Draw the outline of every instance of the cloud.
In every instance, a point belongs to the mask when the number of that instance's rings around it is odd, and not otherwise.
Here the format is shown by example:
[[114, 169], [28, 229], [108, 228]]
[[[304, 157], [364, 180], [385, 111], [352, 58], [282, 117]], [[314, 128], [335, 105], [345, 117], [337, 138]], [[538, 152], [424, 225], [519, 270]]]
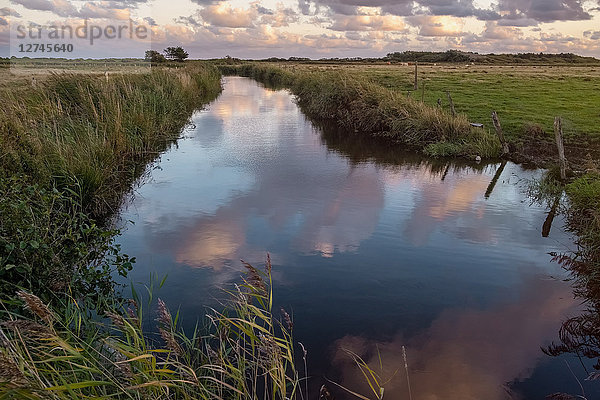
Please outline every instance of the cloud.
[[[491, 2], [464, 0], [282, 0], [277, 3], [255, 0], [240, 6], [230, 0], [193, 0], [199, 7], [186, 16], [170, 13], [169, 0], [153, 0], [152, 7], [156, 19], [136, 15], [146, 8], [137, 7], [148, 0], [72, 2], [65, 0], [14, 0], [15, 7], [1, 7], [2, 26], [12, 19], [30, 20], [35, 14], [27, 10], [43, 11], [67, 18], [114, 19], [123, 20], [131, 18], [150, 25], [159, 39], [169, 37], [176, 42], [180, 36], [192, 51], [191, 56], [195, 57], [193, 48], [197, 47], [200, 57], [205, 56], [207, 48], [234, 55], [236, 50], [253, 57], [290, 55], [318, 57], [327, 56], [381, 56], [387, 52], [411, 49], [424, 49], [442, 51], [452, 48], [481, 52], [526, 51], [568, 51], [580, 54], [599, 56], [597, 27], [590, 21], [581, 26], [580, 33], [569, 31], [568, 37], [546, 36], [542, 39], [541, 34], [551, 30], [550, 21], [586, 19], [599, 13], [593, 9], [597, 1], [571, 0], [497, 0]], [[481, 24], [475, 20], [485, 21], [485, 27], [479, 32]], [[47, 21], [32, 21], [42, 25]], [[193, 41], [198, 39], [204, 48]]]
[[504, 18], [509, 20], [530, 19], [540, 22], [568, 21], [587, 20], [592, 18], [591, 14], [585, 11], [582, 4], [585, 0], [499, 0], [498, 7]]
[[303, 15], [310, 15], [311, 11], [310, 10], [310, 4], [311, 4], [310, 0], [298, 0], [298, 7], [300, 11]]
[[78, 13], [78, 16], [85, 19], [100, 18], [123, 20], [128, 20], [131, 16], [130, 10], [127, 8], [115, 8], [112, 4], [104, 3], [90, 2], [86, 2], [81, 8]]
[[400, 16], [417, 16], [421, 15], [450, 16], [463, 18], [472, 17], [485, 21], [505, 20], [504, 25], [525, 26], [536, 25], [543, 22], [589, 20], [595, 8], [585, 10], [583, 5], [586, 0], [499, 0], [498, 5], [492, 4], [486, 8], [481, 8], [475, 5], [473, 0], [320, 0], [300, 0], [300, 9], [308, 10], [310, 4], [320, 5], [329, 9], [331, 14], [355, 15], [359, 14], [358, 9], [362, 7], [379, 8], [383, 14], [388, 14]]
[[473, 0], [420, 0], [419, 3], [422, 7], [426, 7], [432, 15], [443, 15], [459, 17], [469, 17], [473, 16], [483, 20], [496, 19], [500, 17], [496, 11], [491, 9], [480, 9], [474, 6]]
[[[562, 320], [576, 310], [577, 303], [573, 300], [570, 287], [563, 282], [547, 280], [536, 277], [524, 277], [525, 283], [519, 299], [512, 303], [497, 306], [489, 310], [471, 309], [445, 311], [424, 333], [412, 338], [405, 338], [400, 335], [388, 342], [379, 343], [359, 337], [345, 337], [337, 343], [336, 363], [343, 370], [343, 384], [353, 390], [368, 394], [368, 388], [360, 388], [364, 378], [342, 349], [349, 349], [362, 356], [374, 371], [380, 371], [379, 354], [387, 377], [399, 370], [404, 371], [403, 347], [405, 347], [409, 366], [411, 387], [414, 398], [433, 399], [475, 399], [498, 400], [515, 397], [507, 394], [511, 382], [530, 376], [543, 355], [540, 348], [555, 338]], [[407, 392], [405, 374], [397, 374], [386, 387], [385, 394], [391, 398], [402, 398]]]
[[376, 15], [377, 16], [363, 15], [349, 16], [341, 15], [336, 17], [333, 24], [328, 28], [337, 31], [365, 31], [369, 30], [382, 31], [401, 31], [405, 30], [406, 26], [402, 18], [395, 16], [388, 15], [384, 16]]
[[586, 37], [592, 40], [600, 40], [600, 31], [585, 31], [584, 33], [584, 37]]
[[12, 0], [13, 3], [21, 5], [26, 8], [31, 10], [52, 11], [54, 7], [52, 1], [48, 0]]
[[234, 8], [229, 4], [223, 3], [219, 4], [209, 5], [201, 9], [199, 13], [204, 21], [209, 24], [214, 26], [223, 27], [238, 28], [251, 27], [258, 14], [255, 6], [247, 9], [239, 8]]
[[482, 34], [481, 38], [486, 41], [491, 40], [511, 40], [520, 36], [521, 36], [521, 32], [518, 28], [502, 26], [495, 22], [487, 22], [485, 29]]
[[21, 17], [21, 16], [18, 12], [11, 8], [6, 7], [2, 7], [1, 9], [0, 7], [0, 16], [8, 16]]
[[291, 8], [283, 6], [282, 4], [278, 4], [275, 10], [266, 9], [257, 4], [256, 3], [255, 7], [258, 13], [262, 15], [259, 22], [263, 25], [268, 25], [272, 27], [280, 27], [287, 26], [291, 23], [299, 22], [299, 17], [295, 10]]
[[464, 20], [455, 17], [443, 16], [436, 16], [422, 15], [407, 18], [410, 24], [419, 28], [419, 35], [427, 37], [453, 37], [462, 36], [465, 34], [464, 29]]
[[192, 27], [197, 26], [202, 26], [202, 22], [198, 19], [193, 16], [180, 16], [176, 18], [175, 17], [174, 21], [176, 24], [180, 24]]
[[125, 20], [131, 17], [131, 8], [135, 8], [139, 2], [143, 2], [146, 0], [134, 1], [86, 1], [79, 9], [67, 0], [11, 0], [16, 4], [20, 5], [29, 10], [44, 11], [51, 12], [62, 17], [75, 17], [87, 19], [99, 18]]

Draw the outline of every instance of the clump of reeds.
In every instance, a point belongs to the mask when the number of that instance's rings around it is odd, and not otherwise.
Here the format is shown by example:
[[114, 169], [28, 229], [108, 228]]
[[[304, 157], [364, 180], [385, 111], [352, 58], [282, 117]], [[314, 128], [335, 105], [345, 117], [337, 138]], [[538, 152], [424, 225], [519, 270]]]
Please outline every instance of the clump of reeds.
[[63, 307], [66, 311], [61, 315], [54, 313], [35, 295], [20, 291], [19, 296], [35, 317], [29, 318], [15, 312], [3, 311], [1, 316], [4, 321], [0, 326], [0, 397], [68, 399], [92, 398], [197, 399], [264, 399], [281, 400], [298, 398], [299, 378], [295, 368], [293, 343], [290, 330], [272, 315], [272, 287], [269, 267], [265, 272], [251, 269], [243, 284], [230, 291], [226, 309], [222, 311], [213, 310], [208, 316], [211, 323], [204, 334], [197, 330], [189, 337], [177, 325], [165, 303], [158, 300], [157, 318], [161, 339], [153, 340], [142, 329], [141, 310], [126, 311], [124, 307], [107, 312], [105, 322], [90, 320], [89, 313], [74, 300]]
[[3, 100], [0, 104], [0, 146], [3, 156], [0, 160], [0, 168], [13, 173], [25, 173], [41, 183], [56, 182], [79, 192], [84, 207], [100, 214], [110, 211], [123, 189], [130, 183], [132, 171], [128, 166], [132, 161], [147, 161], [153, 159], [159, 151], [164, 150], [170, 141], [177, 138], [182, 127], [187, 123], [192, 111], [213, 98], [220, 91], [220, 74], [214, 67], [199, 64], [184, 70], [155, 69], [151, 73], [116, 75], [107, 80], [99, 76], [79, 74], [52, 75], [37, 86], [23, 91], [2, 93]]

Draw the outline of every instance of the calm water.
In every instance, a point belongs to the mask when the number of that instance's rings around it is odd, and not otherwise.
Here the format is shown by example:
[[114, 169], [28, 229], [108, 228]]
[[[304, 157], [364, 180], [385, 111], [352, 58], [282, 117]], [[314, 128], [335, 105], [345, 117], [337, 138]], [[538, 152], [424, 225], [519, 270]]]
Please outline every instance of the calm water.
[[[125, 252], [139, 259], [130, 276], [135, 282], [148, 283], [151, 274], [169, 277], [157, 294], [175, 310], [179, 306], [187, 324], [192, 324], [221, 297], [220, 288], [240, 279], [241, 259], [261, 266], [268, 251], [273, 259], [276, 301], [291, 313], [295, 321], [295, 338], [306, 346], [313, 385], [321, 385], [323, 375], [359, 389], [361, 380], [341, 348], [353, 349], [373, 361], [380, 350], [384, 369], [389, 374], [403, 366], [402, 346], [406, 346], [414, 399], [506, 399], [510, 390], [515, 398], [540, 398], [558, 391], [580, 392], [563, 359], [545, 357], [539, 348], [555, 339], [561, 322], [577, 310], [563, 272], [549, 260], [548, 252], [567, 249], [570, 242], [557, 219], [548, 239], [540, 234], [547, 210], [530, 204], [523, 192], [528, 180], [540, 174], [511, 164], [470, 165], [427, 160], [379, 145], [369, 145], [332, 133], [324, 134], [305, 118], [288, 92], [269, 90], [246, 78], [225, 78], [223, 94], [205, 110], [195, 113], [192, 128], [154, 165], [121, 214], [126, 228], [120, 240]], [[407, 398], [405, 374], [401, 373], [387, 387], [386, 398]], [[565, 358], [578, 377], [586, 377], [577, 358]]]

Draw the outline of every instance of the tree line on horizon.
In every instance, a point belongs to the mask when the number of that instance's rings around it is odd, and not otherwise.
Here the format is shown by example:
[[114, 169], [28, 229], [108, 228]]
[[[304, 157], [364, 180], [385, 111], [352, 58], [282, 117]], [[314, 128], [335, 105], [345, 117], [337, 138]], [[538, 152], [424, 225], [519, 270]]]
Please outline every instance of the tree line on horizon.
[[[531, 65], [556, 64], [600, 64], [600, 59], [593, 57], [577, 55], [573, 53], [498, 53], [482, 54], [475, 52], [466, 52], [458, 50], [448, 50], [443, 52], [425, 51], [406, 51], [389, 53], [383, 57], [347, 57], [343, 58], [337, 57], [314, 59], [307, 57], [301, 57], [293, 56], [288, 58], [274, 57], [259, 59], [254, 59], [255, 61], [274, 62], [316, 63], [379, 63], [383, 62], [392, 63], [422, 63], [426, 64], [445, 63], [473, 63], [487, 65], [510, 65], [514, 64]], [[155, 50], [149, 50], [145, 52], [144, 60], [156, 64], [164, 63], [168, 61], [183, 62], [189, 57], [189, 53], [180, 46], [173, 46], [165, 48], [162, 53]], [[228, 56], [218, 59], [229, 64], [240, 62], [244, 59]], [[4, 64], [17, 57], [7, 58], [0, 57], [0, 64]], [[22, 59], [30, 59], [30, 57], [22, 57]], [[135, 61], [136, 57], [129, 60]], [[245, 59], [248, 61], [253, 59]]]
[[388, 53], [385, 57], [375, 58], [350, 57], [344, 58], [323, 58], [316, 60], [305, 57], [295, 57], [283, 58], [271, 57], [260, 61], [285, 62], [365, 62], [369, 63], [384, 62], [396, 63], [400, 62], [405, 63], [467, 63], [490, 64], [599, 64], [600, 60], [596, 58], [577, 55], [572, 53], [499, 53], [481, 54], [474, 52], [466, 52], [458, 50], [448, 50], [443, 52], [425, 51], [408, 51]]
[[155, 50], [149, 50], [145, 52], [145, 61], [153, 63], [163, 63], [168, 60], [173, 61], [182, 62], [189, 57], [188, 52], [184, 50], [180, 45], [176, 47], [168, 47], [164, 49], [163, 54]]

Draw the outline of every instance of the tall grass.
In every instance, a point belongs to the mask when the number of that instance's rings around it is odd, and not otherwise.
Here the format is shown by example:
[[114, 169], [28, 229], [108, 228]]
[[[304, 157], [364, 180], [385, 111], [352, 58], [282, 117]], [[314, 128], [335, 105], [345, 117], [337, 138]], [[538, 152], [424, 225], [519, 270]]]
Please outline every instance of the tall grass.
[[68, 288], [76, 299], [83, 295], [92, 301], [95, 293], [111, 293], [111, 273], [115, 271], [124, 274], [131, 268], [132, 259], [122, 254], [113, 239], [117, 232], [101, 224], [119, 205], [124, 192], [150, 161], [176, 139], [193, 111], [220, 93], [220, 73], [216, 68], [203, 64], [196, 64], [182, 69], [154, 69], [150, 74], [122, 74], [109, 77], [79, 74], [50, 75], [35, 85], [14, 90], [2, 88], [0, 107], [0, 295], [11, 295], [19, 287], [34, 291], [45, 300], [54, 299], [57, 292], [65, 294]]
[[62, 186], [77, 188], [84, 205], [98, 215], [109, 212], [125, 187], [131, 180], [130, 162], [154, 156], [176, 137], [194, 109], [215, 96], [220, 90], [220, 76], [217, 70], [209, 66], [197, 65], [194, 69], [170, 70], [154, 70], [148, 74], [113, 75], [107, 80], [103, 77], [81, 75], [54, 75], [41, 82], [39, 86], [22, 91], [6, 91], [0, 104], [0, 167], [8, 173], [20, 172], [31, 176], [37, 183], [53, 181]]
[[[269, 65], [251, 64], [219, 66], [223, 74], [236, 74], [250, 77], [277, 87], [288, 87], [296, 96], [299, 105], [308, 116], [323, 121], [333, 121], [340, 127], [351, 133], [363, 134], [385, 138], [391, 142], [426, 151], [432, 156], [473, 156], [478, 155], [484, 158], [499, 156], [499, 142], [492, 134], [482, 129], [472, 128], [464, 115], [453, 116], [441, 109], [429, 106], [424, 103], [387, 89], [365, 77], [357, 77], [341, 70], [296, 70], [292, 68], [284, 69]], [[439, 152], [440, 144], [444, 144], [444, 152]]]
[[139, 399], [259, 399], [279, 400], [300, 398], [298, 373], [294, 366], [294, 352], [291, 327], [284, 321], [279, 321], [272, 313], [273, 296], [269, 261], [265, 273], [247, 264], [249, 274], [242, 284], [228, 292], [228, 301], [225, 311], [212, 311], [208, 314], [209, 324], [205, 330], [197, 329], [189, 336], [177, 327], [179, 316], [173, 316], [165, 304], [159, 299], [156, 313], [160, 338], [153, 338], [142, 330], [144, 313], [139, 299], [132, 301], [126, 310], [107, 312], [105, 322], [93, 321], [74, 299], [68, 302], [65, 312], [60, 314], [53, 311], [34, 295], [24, 292], [18, 293], [26, 312], [10, 313], [5, 311], [0, 326], [0, 397], [67, 399], [98, 398]]

